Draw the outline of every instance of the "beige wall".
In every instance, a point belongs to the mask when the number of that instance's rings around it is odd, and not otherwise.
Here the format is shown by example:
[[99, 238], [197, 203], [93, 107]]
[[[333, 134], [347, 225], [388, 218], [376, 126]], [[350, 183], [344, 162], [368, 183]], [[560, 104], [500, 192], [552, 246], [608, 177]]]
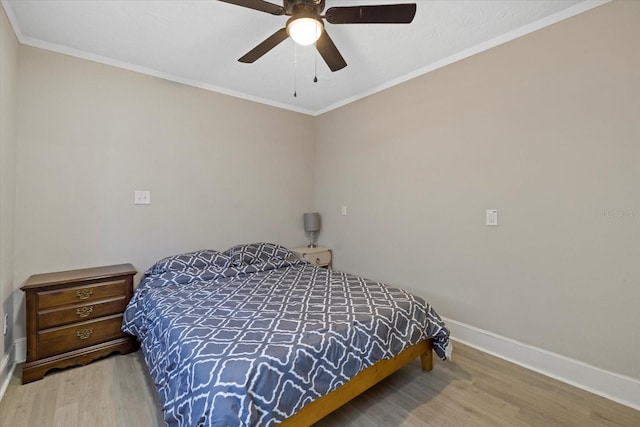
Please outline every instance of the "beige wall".
[[[301, 214], [313, 208], [313, 118], [306, 116], [111, 67], [22, 45], [20, 51], [19, 76], [15, 278], [18, 284], [34, 273], [129, 262], [142, 272], [162, 256], [204, 248], [223, 249], [242, 242], [267, 241], [296, 246], [305, 240]], [[151, 191], [151, 205], [133, 206], [133, 194], [135, 189]]]
[[[427, 298], [444, 316], [618, 373], [640, 377], [640, 172], [640, 2], [613, 2], [321, 116], [316, 120], [316, 205], [324, 219], [321, 243], [333, 247], [336, 268], [384, 280], [410, 289]], [[499, 209], [499, 227], [484, 226], [485, 209]], [[340, 216], [340, 205], [348, 205], [348, 216]]]
[[[18, 44], [14, 33], [3, 8], [0, 6], [0, 304], [0, 332], [5, 313], [14, 318], [13, 292], [14, 286], [14, 223], [16, 160], [16, 84], [18, 61]], [[14, 336], [11, 327], [6, 336], [3, 336], [4, 344], [0, 350], [0, 369], [7, 360], [7, 367], [11, 368], [12, 360], [5, 359], [11, 356], [10, 352]], [[0, 371], [0, 382], [4, 374]]]

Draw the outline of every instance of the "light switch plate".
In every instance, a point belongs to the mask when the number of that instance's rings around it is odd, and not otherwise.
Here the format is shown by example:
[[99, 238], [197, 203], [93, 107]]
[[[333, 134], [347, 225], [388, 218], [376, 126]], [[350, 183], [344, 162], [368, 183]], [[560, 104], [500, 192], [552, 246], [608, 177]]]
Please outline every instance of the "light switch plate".
[[150, 191], [146, 190], [135, 190], [134, 193], [134, 204], [138, 205], [145, 204], [150, 204]]
[[498, 224], [498, 213], [497, 209], [487, 209], [486, 212], [486, 225], [489, 226], [497, 226]]

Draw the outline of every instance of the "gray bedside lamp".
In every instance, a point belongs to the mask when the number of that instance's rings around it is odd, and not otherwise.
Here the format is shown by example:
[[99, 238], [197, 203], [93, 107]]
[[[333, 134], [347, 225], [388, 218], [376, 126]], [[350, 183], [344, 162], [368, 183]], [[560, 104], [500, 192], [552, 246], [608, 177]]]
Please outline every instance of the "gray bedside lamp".
[[304, 226], [305, 232], [309, 233], [310, 239], [310, 244], [307, 246], [310, 248], [315, 248], [317, 235], [320, 230], [320, 217], [319, 213], [316, 212], [312, 213], [304, 213], [303, 217], [304, 221]]

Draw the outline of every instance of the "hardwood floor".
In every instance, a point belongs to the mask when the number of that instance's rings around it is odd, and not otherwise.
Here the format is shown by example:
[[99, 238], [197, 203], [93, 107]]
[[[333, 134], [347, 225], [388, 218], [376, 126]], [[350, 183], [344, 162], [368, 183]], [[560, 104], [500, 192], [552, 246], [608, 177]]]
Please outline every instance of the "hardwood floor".
[[[436, 361], [433, 372], [423, 373], [418, 359], [318, 423], [316, 427], [343, 426], [356, 427], [387, 426], [581, 426], [640, 426], [640, 412], [604, 399], [496, 358], [455, 342], [453, 363]], [[25, 385], [20, 384], [20, 366], [16, 371], [0, 405], [0, 426], [7, 427], [81, 427], [152, 427], [164, 425], [155, 390], [147, 373], [140, 351], [125, 356], [114, 355], [86, 366], [67, 369], [50, 373], [43, 380]]]
[[50, 426], [63, 427], [130, 427], [163, 426], [164, 424], [155, 389], [148, 375], [140, 351], [123, 356], [115, 354], [85, 366], [52, 371], [41, 380], [24, 385], [21, 384], [21, 365], [17, 369], [0, 404], [0, 427], [46, 427]]

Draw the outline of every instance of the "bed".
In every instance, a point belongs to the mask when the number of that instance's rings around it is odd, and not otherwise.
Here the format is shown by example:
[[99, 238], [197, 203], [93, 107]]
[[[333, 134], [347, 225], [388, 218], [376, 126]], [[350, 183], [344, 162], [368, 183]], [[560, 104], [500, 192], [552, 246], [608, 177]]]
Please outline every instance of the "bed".
[[125, 311], [122, 330], [139, 338], [146, 364], [157, 389], [167, 426], [239, 426], [310, 425], [418, 356], [425, 370], [431, 370], [432, 351], [445, 360], [450, 350], [448, 330], [433, 308], [422, 299], [405, 291], [363, 278], [317, 267], [298, 259], [284, 247], [269, 242], [236, 246], [224, 252], [205, 250], [172, 256], [159, 261], [146, 272]]

